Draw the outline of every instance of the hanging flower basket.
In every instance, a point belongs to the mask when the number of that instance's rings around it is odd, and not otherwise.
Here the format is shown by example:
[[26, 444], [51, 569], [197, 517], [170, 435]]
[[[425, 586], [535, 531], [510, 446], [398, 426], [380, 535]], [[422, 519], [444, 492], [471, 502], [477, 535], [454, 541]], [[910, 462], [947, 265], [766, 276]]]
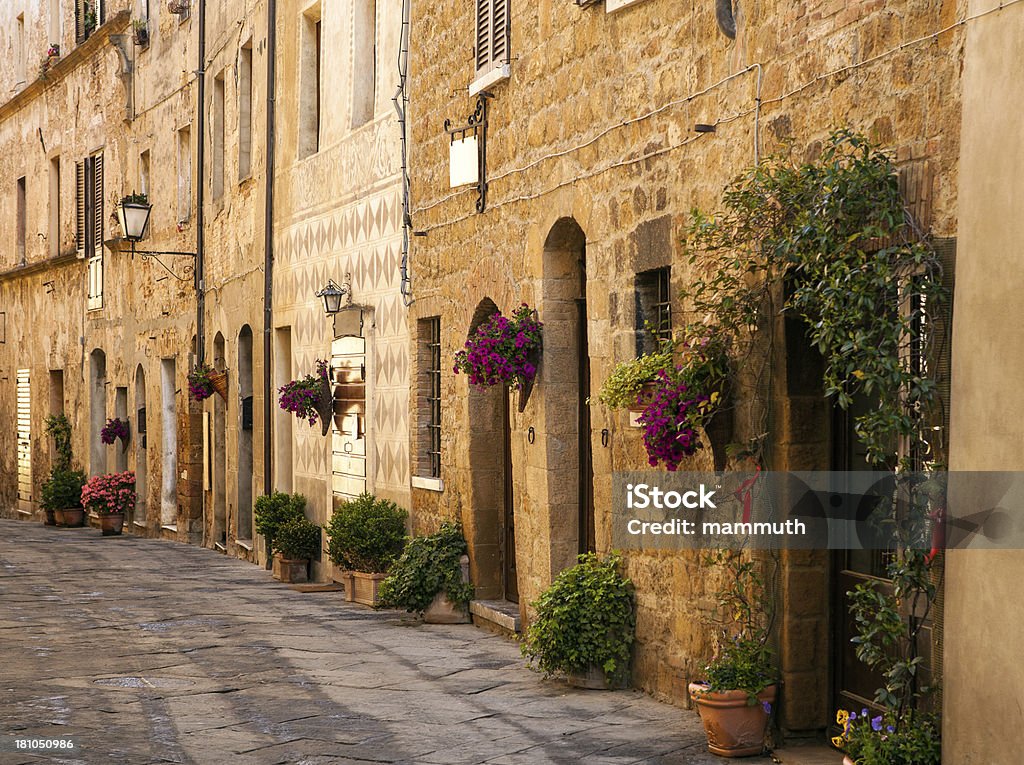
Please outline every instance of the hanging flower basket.
[[127, 451], [130, 438], [130, 429], [127, 421], [115, 417], [108, 420], [106, 424], [102, 429], [100, 434], [102, 443], [109, 445], [114, 444], [119, 438], [122, 442], [122, 453]]
[[227, 371], [214, 372], [209, 377], [210, 383], [217, 394], [226, 402], [228, 395], [228, 375]]
[[520, 392], [520, 412], [524, 408], [534, 382], [539, 364], [542, 344], [542, 324], [538, 319], [534, 310], [524, 303], [509, 318], [497, 312], [475, 330], [465, 344], [465, 348], [456, 354], [454, 370], [456, 374], [461, 372], [467, 374], [471, 385], [482, 387], [501, 385]]
[[290, 382], [280, 388], [279, 406], [284, 410], [293, 413], [297, 418], [307, 420], [311, 427], [320, 421], [323, 435], [328, 435], [333, 417], [333, 393], [330, 382], [328, 361], [317, 360], [317, 371], [315, 375], [309, 375]]
[[[215, 388], [212, 379], [215, 371], [208, 365], [203, 363], [198, 365], [189, 373], [188, 378], [189, 394], [196, 401], [202, 401], [213, 395]], [[226, 399], [226, 379], [225, 382], [225, 390], [224, 395]]]

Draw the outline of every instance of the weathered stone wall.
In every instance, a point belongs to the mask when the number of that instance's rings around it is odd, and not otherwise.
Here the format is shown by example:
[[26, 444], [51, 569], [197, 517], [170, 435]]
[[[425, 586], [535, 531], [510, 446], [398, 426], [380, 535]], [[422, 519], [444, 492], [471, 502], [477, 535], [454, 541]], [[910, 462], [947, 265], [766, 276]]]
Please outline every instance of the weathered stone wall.
[[[564, 407], [573, 386], [574, 348], [556, 284], [569, 260], [555, 258], [553, 243], [571, 219], [584, 232], [590, 367], [592, 395], [616, 363], [635, 356], [635, 273], [672, 264], [673, 285], [683, 285], [687, 272], [679, 245], [690, 208], [714, 209], [725, 184], [756, 159], [792, 141], [795, 159], [811, 158], [831, 128], [846, 125], [866, 132], [895, 152], [901, 167], [912, 176], [924, 225], [938, 235], [955, 235], [961, 28], [915, 43], [957, 19], [957, 3], [824, 2], [740, 4], [736, 41], [717, 31], [713, 2], [682, 6], [668, 0], [647, 0], [610, 15], [600, 4], [584, 9], [545, 0], [512, 4], [510, 80], [491, 85], [487, 152], [488, 210], [476, 215], [474, 192], [448, 188], [448, 137], [441, 128], [445, 117], [460, 125], [474, 107], [463, 89], [473, 79], [473, 10], [463, 3], [414, 4], [412, 23], [412, 137], [413, 227], [426, 235], [413, 239], [413, 331], [418, 318], [441, 315], [443, 344], [443, 493], [414, 489], [415, 527], [427, 531], [443, 517], [462, 516], [471, 539], [484, 508], [474, 505], [473, 462], [487, 462], [473, 441], [475, 428], [466, 378], [452, 374], [450, 360], [464, 341], [476, 308], [488, 297], [506, 313], [523, 300], [538, 308], [542, 321], [550, 318], [539, 382], [522, 414], [514, 413], [512, 441], [519, 587], [523, 605], [535, 598], [556, 572], [573, 561], [577, 539], [572, 429], [575, 411]], [[626, 569], [637, 585], [639, 605], [635, 681], [660, 697], [684, 702], [686, 681], [697, 675], [711, 648], [701, 617], [708, 611], [713, 584], [691, 556], [629, 554]], [[782, 713], [783, 726], [794, 731], [824, 727], [828, 719], [828, 560], [822, 555], [783, 559], [777, 587], [784, 609], [778, 621], [786, 692]], [[598, 550], [608, 550], [611, 471], [646, 467], [639, 431], [628, 427], [627, 415], [591, 406]], [[821, 435], [796, 433], [803, 401], [777, 395], [773, 424], [780, 429], [771, 469], [819, 467], [827, 457]], [[694, 123], [717, 124], [715, 133], [694, 133]], [[610, 430], [610, 447], [601, 446], [601, 429]], [[703, 454], [692, 467], [708, 465]]]

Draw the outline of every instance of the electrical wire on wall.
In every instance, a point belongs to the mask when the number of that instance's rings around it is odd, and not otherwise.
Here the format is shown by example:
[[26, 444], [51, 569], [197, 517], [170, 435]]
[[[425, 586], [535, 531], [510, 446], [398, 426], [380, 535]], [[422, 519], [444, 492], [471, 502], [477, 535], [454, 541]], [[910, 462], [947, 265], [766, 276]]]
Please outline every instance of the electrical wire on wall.
[[400, 270], [401, 274], [400, 291], [405, 307], [411, 305], [413, 301], [408, 266], [412, 223], [410, 209], [410, 184], [408, 168], [408, 156], [407, 147], [408, 143], [407, 122], [408, 94], [406, 90], [408, 71], [408, 56], [410, 13], [409, 0], [403, 0], [401, 30], [399, 43], [398, 64], [399, 85], [392, 100], [397, 114], [400, 129], [402, 189], [402, 245]]

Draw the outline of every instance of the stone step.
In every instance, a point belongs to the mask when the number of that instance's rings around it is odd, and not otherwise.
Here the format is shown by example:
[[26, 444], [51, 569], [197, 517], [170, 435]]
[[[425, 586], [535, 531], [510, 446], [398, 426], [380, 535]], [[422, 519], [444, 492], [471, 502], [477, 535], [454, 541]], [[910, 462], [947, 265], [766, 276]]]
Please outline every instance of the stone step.
[[506, 600], [475, 600], [470, 602], [469, 608], [474, 624], [486, 629], [515, 638], [521, 633], [521, 627], [519, 605]]

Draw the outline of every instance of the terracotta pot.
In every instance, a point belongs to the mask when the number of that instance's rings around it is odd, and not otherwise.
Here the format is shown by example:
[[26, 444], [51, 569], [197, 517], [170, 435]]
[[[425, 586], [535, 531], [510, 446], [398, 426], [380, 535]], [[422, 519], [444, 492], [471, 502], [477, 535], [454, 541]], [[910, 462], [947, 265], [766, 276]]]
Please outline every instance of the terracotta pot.
[[844, 755], [843, 764], [844, 765], [855, 765], [855, 763], [849, 757]]
[[431, 603], [423, 613], [423, 622], [430, 624], [463, 624], [472, 622], [467, 607], [456, 604], [448, 598], [446, 590], [436, 595]]
[[637, 414], [642, 413], [646, 408], [659, 388], [659, 383], [655, 381], [650, 381], [643, 384], [638, 395], [635, 403], [629, 407], [629, 412]]
[[63, 519], [63, 525], [67, 527], [80, 527], [84, 526], [84, 509], [80, 508], [65, 508], [61, 511], [55, 511], [55, 513], [62, 513]]
[[106, 513], [98, 515], [101, 532], [103, 536], [107, 536], [122, 535], [124, 520], [124, 513]]
[[764, 709], [764, 703], [775, 704], [777, 685], [768, 686], [757, 695], [757, 703], [749, 705], [747, 693], [738, 690], [718, 692], [709, 691], [704, 683], [690, 683], [689, 688], [690, 696], [699, 711], [708, 741], [709, 752], [724, 757], [741, 757], [762, 754], [770, 713]]
[[55, 511], [51, 509], [44, 509], [44, 525], [49, 526], [56, 526]]
[[273, 563], [273, 577], [283, 583], [304, 583], [308, 581], [308, 559], [286, 559], [282, 557], [280, 553], [275, 553]]
[[52, 512], [54, 513], [55, 524], [59, 527], [64, 527], [65, 525], [64, 513], [63, 509], [56, 509]]
[[348, 602], [355, 602], [375, 607], [379, 602], [379, 591], [380, 583], [386, 578], [386, 574], [347, 571], [342, 576], [345, 589], [345, 597]]
[[215, 372], [210, 375], [210, 382], [215, 392], [226, 402], [228, 397], [228, 375], [226, 371], [222, 372]]

